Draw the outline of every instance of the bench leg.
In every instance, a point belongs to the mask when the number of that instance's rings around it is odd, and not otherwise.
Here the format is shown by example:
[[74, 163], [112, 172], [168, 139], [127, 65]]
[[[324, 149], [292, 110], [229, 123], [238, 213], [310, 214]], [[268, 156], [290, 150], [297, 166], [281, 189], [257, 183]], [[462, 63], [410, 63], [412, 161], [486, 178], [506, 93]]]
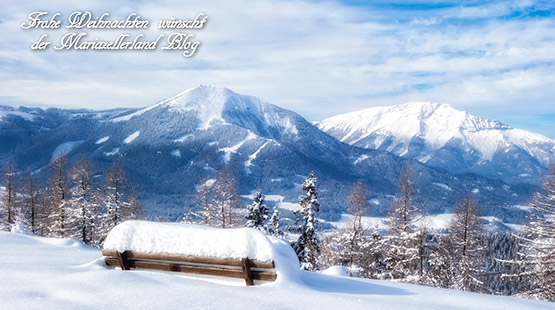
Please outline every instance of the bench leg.
[[247, 258], [243, 258], [241, 259], [242, 263], [243, 274], [245, 279], [245, 282], [247, 286], [253, 286], [254, 284], [251, 270], [250, 266], [250, 262], [248, 258], [247, 256]]
[[127, 251], [125, 251], [121, 253], [118, 250], [117, 252], [117, 256], [120, 263], [120, 266], [122, 270], [130, 270], [129, 264], [127, 258]]

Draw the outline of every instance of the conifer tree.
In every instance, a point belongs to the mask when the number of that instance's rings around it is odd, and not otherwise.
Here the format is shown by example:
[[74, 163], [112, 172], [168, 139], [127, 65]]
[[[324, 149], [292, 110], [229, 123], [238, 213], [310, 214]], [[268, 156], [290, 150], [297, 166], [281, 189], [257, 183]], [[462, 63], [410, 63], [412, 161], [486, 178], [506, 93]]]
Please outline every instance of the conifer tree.
[[270, 235], [277, 237], [283, 237], [285, 233], [281, 230], [280, 223], [280, 219], [279, 212], [277, 207], [274, 207], [273, 210], [272, 216], [270, 217], [269, 224], [269, 231]]
[[265, 197], [260, 188], [254, 195], [252, 203], [246, 206], [247, 212], [245, 217], [247, 221], [245, 226], [248, 227], [255, 228], [267, 234], [269, 230], [267, 223], [269, 217], [268, 213], [269, 211], [264, 202]]
[[300, 222], [299, 231], [300, 235], [297, 241], [293, 243], [293, 247], [298, 257], [301, 264], [301, 268], [307, 270], [318, 270], [319, 266], [318, 257], [320, 254], [320, 242], [316, 233], [317, 225], [316, 215], [320, 209], [320, 205], [317, 196], [316, 184], [317, 180], [312, 170], [309, 177], [304, 182], [301, 187], [305, 194], [299, 196], [299, 203], [301, 207], [300, 211], [294, 212], [298, 216], [297, 221]]

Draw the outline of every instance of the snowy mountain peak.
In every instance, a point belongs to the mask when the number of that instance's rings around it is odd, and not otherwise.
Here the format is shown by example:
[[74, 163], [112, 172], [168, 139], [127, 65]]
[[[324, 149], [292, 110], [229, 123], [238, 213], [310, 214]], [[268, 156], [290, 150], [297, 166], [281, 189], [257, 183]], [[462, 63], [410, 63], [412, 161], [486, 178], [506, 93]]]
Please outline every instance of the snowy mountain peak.
[[201, 86], [195, 88], [189, 89], [175, 96], [161, 102], [160, 105], [168, 107], [169, 111], [180, 112], [195, 111], [198, 120], [200, 128], [208, 128], [213, 121], [223, 122], [222, 114], [225, 109], [236, 109], [240, 106], [251, 105], [256, 99], [251, 97], [241, 96], [226, 88], [222, 88], [207, 86]]
[[295, 113], [262, 101], [256, 97], [238, 94], [227, 88], [207, 86], [200, 86], [189, 89], [169, 98], [159, 102], [154, 105], [112, 120], [114, 122], [129, 121], [137, 117], [155, 119], [168, 118], [168, 115], [173, 115], [175, 121], [192, 123], [191, 128], [205, 130], [213, 126], [228, 124], [239, 126], [249, 130], [258, 135], [271, 138], [285, 134], [297, 135], [297, 124], [302, 118]]
[[177, 109], [181, 108], [184, 109], [212, 109], [220, 111], [222, 110], [226, 102], [232, 97], [240, 96], [227, 88], [220, 87], [204, 86], [202, 85], [198, 87], [188, 89], [174, 96], [159, 102], [158, 105], [163, 105]]
[[[513, 128], [503, 123], [475, 116], [453, 108], [447, 104], [424, 102], [412, 102], [388, 107], [374, 107], [359, 111], [335, 116], [324, 120], [317, 124], [319, 128], [343, 142], [360, 147], [384, 150], [403, 156], [413, 158], [455, 172], [478, 172], [497, 158], [499, 162], [507, 162], [509, 157], [517, 161], [512, 169], [520, 169], [519, 174], [536, 174], [548, 163], [555, 149], [555, 141], [540, 135]], [[490, 177], [502, 177], [506, 176], [496, 166], [485, 174]], [[529, 161], [531, 166], [523, 165], [522, 160]], [[500, 156], [508, 157], [501, 161]], [[517, 171], [506, 174], [514, 175]]]
[[198, 120], [200, 128], [207, 128], [213, 120], [222, 121], [222, 112], [226, 109], [236, 109], [240, 107], [250, 106], [260, 102], [257, 98], [239, 95], [226, 88], [206, 86], [201, 86], [189, 89], [169, 98], [163, 100], [152, 106], [147, 107], [131, 114], [114, 119], [115, 122], [122, 121], [127, 121], [135, 117], [154, 109], [162, 109], [174, 112], [191, 112], [195, 113]]
[[[390, 107], [374, 107], [329, 118], [320, 123], [321, 128], [326, 128], [334, 125], [338, 123], [349, 123], [351, 128], [375, 128], [377, 124], [384, 125], [403, 120], [404, 130], [410, 138], [416, 133], [421, 136], [426, 134], [427, 128], [442, 128], [442, 131], [454, 132], [462, 130], [475, 131], [493, 129], [510, 129], [511, 127], [498, 121], [492, 121], [479, 117], [471, 115], [466, 112], [454, 109], [451, 105], [431, 102], [411, 102]], [[358, 120], [366, 120], [362, 122], [355, 121], [355, 117]], [[382, 128], [385, 126], [378, 126]]]

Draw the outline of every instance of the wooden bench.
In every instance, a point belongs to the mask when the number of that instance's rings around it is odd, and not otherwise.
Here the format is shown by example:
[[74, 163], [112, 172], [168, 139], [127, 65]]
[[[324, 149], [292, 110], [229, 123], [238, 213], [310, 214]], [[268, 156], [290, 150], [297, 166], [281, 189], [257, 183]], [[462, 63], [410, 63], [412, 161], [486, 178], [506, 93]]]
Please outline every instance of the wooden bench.
[[240, 259], [233, 259], [212, 257], [190, 256], [175, 254], [157, 254], [141, 253], [129, 251], [120, 252], [115, 250], [105, 249], [101, 252], [105, 257], [105, 261], [108, 266], [119, 267], [123, 270], [129, 270], [132, 268], [157, 270], [188, 273], [197, 274], [238, 278], [244, 278], [247, 286], [254, 286], [254, 280], [271, 281], [275, 281], [277, 276], [274, 270], [275, 266], [274, 261], [266, 261], [252, 260], [247, 257]]

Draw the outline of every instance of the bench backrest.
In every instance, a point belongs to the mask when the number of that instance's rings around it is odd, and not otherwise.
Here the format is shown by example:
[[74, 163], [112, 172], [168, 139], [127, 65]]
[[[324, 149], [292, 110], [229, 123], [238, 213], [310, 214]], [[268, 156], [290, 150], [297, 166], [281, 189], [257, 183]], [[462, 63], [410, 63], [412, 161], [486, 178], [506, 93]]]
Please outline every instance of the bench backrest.
[[240, 278], [244, 278], [247, 286], [254, 285], [254, 280], [275, 281], [277, 276], [274, 270], [275, 266], [274, 261], [264, 261], [252, 260], [246, 257], [241, 259], [193, 256], [174, 254], [163, 254], [143, 253], [128, 251], [121, 252], [114, 250], [105, 249], [101, 252], [105, 257], [105, 261], [108, 266], [120, 267], [124, 270], [129, 270], [132, 268], [149, 269], [178, 272], [207, 275]]

